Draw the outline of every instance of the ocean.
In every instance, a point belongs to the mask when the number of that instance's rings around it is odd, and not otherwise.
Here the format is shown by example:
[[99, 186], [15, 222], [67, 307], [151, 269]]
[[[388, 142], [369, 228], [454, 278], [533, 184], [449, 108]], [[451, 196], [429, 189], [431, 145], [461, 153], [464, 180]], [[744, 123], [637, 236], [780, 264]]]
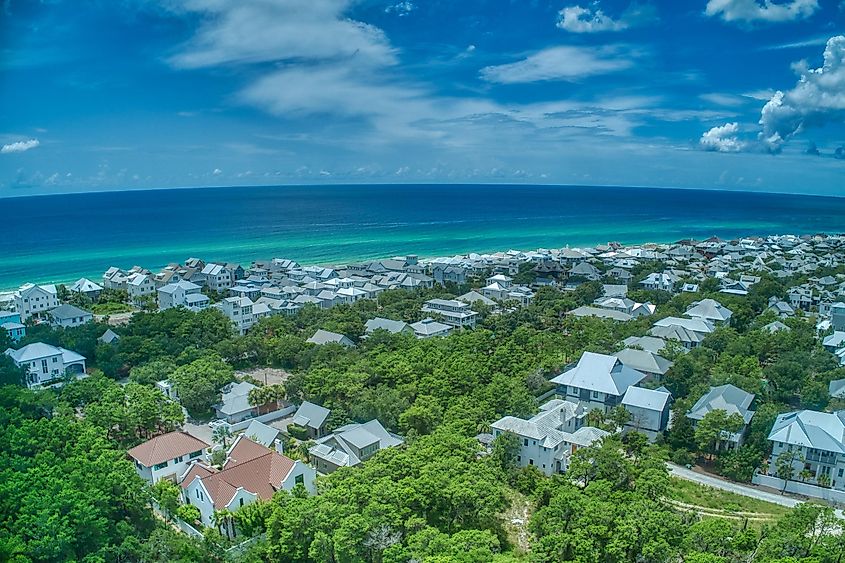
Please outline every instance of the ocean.
[[329, 264], [409, 254], [425, 257], [500, 250], [592, 245], [612, 241], [625, 243], [670, 242], [680, 239], [794, 233], [845, 232], [845, 198], [722, 191], [605, 187], [515, 185], [357, 185], [208, 188], [88, 193], [0, 199], [5, 236], [0, 237], [0, 288], [12, 288], [26, 282], [71, 282], [84, 276], [97, 280], [108, 266], [157, 268], [192, 257], [249, 264], [253, 259], [290, 258], [305, 264]]

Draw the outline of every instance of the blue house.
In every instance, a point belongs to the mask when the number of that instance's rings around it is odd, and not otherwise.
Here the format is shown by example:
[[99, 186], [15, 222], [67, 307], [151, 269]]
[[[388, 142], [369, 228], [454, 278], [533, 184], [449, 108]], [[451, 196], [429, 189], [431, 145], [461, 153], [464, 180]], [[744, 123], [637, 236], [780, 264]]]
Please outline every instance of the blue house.
[[0, 311], [0, 326], [7, 331], [13, 342], [17, 342], [26, 335], [26, 327], [21, 321], [21, 317], [19, 313], [8, 311]]

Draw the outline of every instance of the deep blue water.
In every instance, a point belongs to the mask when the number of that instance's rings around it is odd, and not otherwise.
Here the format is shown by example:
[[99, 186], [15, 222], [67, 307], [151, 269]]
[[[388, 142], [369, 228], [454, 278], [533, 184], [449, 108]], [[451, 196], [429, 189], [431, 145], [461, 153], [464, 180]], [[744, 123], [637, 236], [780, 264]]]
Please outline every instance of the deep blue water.
[[191, 257], [247, 263], [256, 258], [289, 257], [304, 263], [330, 263], [414, 253], [425, 257], [467, 252], [585, 245], [608, 242], [669, 242], [683, 238], [717, 236], [725, 238], [756, 234], [845, 232], [845, 198], [738, 192], [635, 188], [510, 185], [367, 185], [361, 186], [305, 186], [193, 189], [109, 192], [0, 199], [5, 236], [0, 239], [0, 289], [31, 281], [72, 281], [82, 276], [97, 277], [110, 265], [126, 267], [138, 264], [152, 269]]

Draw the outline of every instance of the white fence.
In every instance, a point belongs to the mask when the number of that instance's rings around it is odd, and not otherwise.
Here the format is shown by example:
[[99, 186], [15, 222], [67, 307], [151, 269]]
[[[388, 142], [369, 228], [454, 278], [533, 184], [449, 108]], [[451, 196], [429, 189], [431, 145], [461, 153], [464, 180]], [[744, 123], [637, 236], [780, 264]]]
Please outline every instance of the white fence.
[[203, 533], [199, 531], [189, 524], [180, 518], [174, 515], [170, 516], [166, 515], [155, 500], [151, 500], [153, 510], [164, 519], [168, 520], [174, 524], [183, 532], [192, 537], [202, 539], [203, 537]]
[[822, 499], [829, 502], [837, 504], [845, 504], [845, 491], [822, 487], [810, 484], [796, 481], [787, 481], [784, 490], [784, 480], [774, 476], [758, 474], [754, 474], [752, 483], [758, 485], [766, 486], [777, 490], [809, 497]]

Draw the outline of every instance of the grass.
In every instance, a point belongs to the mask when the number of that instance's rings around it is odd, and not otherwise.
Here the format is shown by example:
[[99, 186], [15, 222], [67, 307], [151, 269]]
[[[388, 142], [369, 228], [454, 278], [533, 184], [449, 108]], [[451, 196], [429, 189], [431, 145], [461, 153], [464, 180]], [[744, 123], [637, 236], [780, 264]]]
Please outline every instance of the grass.
[[702, 508], [715, 515], [722, 513], [727, 516], [733, 513], [741, 513], [746, 516], [752, 514], [764, 518], [776, 519], [786, 514], [791, 509], [783, 506], [721, 490], [676, 478], [671, 478], [671, 485], [668, 496], [670, 500]]
[[99, 303], [92, 305], [91, 310], [93, 314], [100, 315], [108, 315], [129, 312], [133, 310], [131, 306], [123, 303], [111, 302]]

